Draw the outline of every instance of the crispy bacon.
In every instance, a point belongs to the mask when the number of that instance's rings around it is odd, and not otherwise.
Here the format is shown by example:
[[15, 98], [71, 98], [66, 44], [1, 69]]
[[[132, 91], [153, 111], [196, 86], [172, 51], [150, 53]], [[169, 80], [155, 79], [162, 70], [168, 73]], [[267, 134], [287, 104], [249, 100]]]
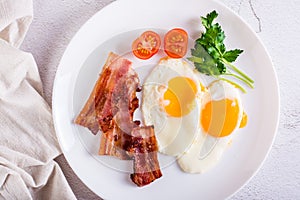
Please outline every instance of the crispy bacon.
[[113, 128], [108, 130], [107, 132], [103, 132], [101, 136], [100, 146], [98, 154], [101, 155], [109, 155], [114, 156], [120, 159], [125, 160], [131, 159], [131, 158], [123, 147], [126, 142], [126, 141], [130, 141], [131, 136], [121, 130], [117, 124], [113, 121]]
[[157, 144], [153, 126], [146, 126], [144, 127], [139, 127], [133, 128], [132, 133], [132, 146], [131, 151], [133, 156], [134, 164], [134, 173], [130, 176], [133, 182], [139, 187], [147, 185], [154, 181], [162, 176], [157, 156], [158, 147]]
[[122, 121], [126, 121], [122, 124], [130, 124], [133, 118], [133, 114], [139, 103], [135, 93], [140, 87], [137, 73], [131, 68], [132, 63], [128, 60], [112, 53], [110, 53], [99, 78], [96, 83], [91, 94], [84, 107], [74, 122], [89, 129], [94, 135], [101, 129], [103, 133], [101, 137], [101, 142], [99, 151], [99, 155], [110, 155], [115, 156], [121, 159], [129, 159], [129, 157], [123, 149], [123, 143], [127, 141], [129, 137], [132, 128], [131, 128], [124, 132], [124, 126], [120, 127], [117, 125], [115, 116], [121, 109], [124, 117], [124, 113], [128, 114], [127, 118], [123, 118]]
[[[83, 126], [87, 128], [95, 135], [100, 129], [105, 132], [113, 127], [113, 123], [112, 120], [115, 112], [116, 114], [118, 110], [117, 100], [122, 96], [117, 94], [121, 89], [118, 84], [121, 78], [123, 80], [122, 84], [128, 84], [128, 90], [125, 90], [129, 93], [124, 96], [127, 102], [130, 98], [129, 106], [132, 117], [134, 111], [138, 105], [137, 99], [135, 95], [135, 90], [139, 89], [139, 83], [138, 76], [135, 71], [131, 67], [132, 63], [128, 60], [117, 55], [113, 53], [110, 53], [101, 73], [101, 74], [96, 83], [91, 94], [88, 99], [85, 105], [78, 116], [75, 120], [76, 124]], [[127, 79], [130, 80], [123, 81]]]
[[[137, 73], [130, 67], [126, 72], [126, 74], [120, 73], [118, 74], [123, 76], [118, 78], [118, 82], [114, 83], [114, 87], [111, 87], [111, 105], [105, 108], [111, 110], [104, 110], [106, 111], [97, 110], [97, 116], [99, 116], [99, 123], [103, 132], [101, 138], [101, 142], [99, 151], [99, 155], [110, 155], [115, 156], [121, 159], [130, 159], [125, 149], [124, 144], [130, 140], [131, 130], [135, 125], [133, 122], [133, 117], [134, 111], [138, 108], [139, 104], [138, 98], [136, 96], [136, 91], [139, 87], [139, 81]], [[106, 119], [106, 113], [112, 114], [112, 120], [108, 123]], [[114, 69], [118, 71], [118, 68]], [[123, 70], [120, 67], [119, 70]]]
[[153, 127], [152, 126], [144, 127], [139, 127], [140, 121], [133, 121], [133, 117], [134, 111], [139, 107], [139, 102], [136, 96], [136, 92], [141, 90], [137, 73], [131, 68], [132, 62], [113, 53], [110, 53], [108, 58], [88, 100], [78, 116], [75, 120], [75, 123], [88, 128], [94, 135], [100, 130], [102, 131], [101, 140], [99, 151], [99, 155], [110, 155], [115, 156], [121, 159], [133, 159], [134, 163], [134, 174], [131, 174], [132, 181], [139, 186], [143, 186], [152, 182], [156, 179], [162, 176], [157, 157], [157, 145]]
[[[99, 155], [110, 155], [115, 156], [121, 159], [131, 159], [131, 155], [128, 154], [128, 150], [129, 150], [132, 139], [131, 132], [133, 128], [137, 126], [136, 124], [132, 122], [132, 117], [129, 111], [127, 106], [125, 110], [121, 105], [121, 109], [116, 114], [113, 118], [112, 121], [113, 127], [106, 132], [103, 132], [101, 138], [101, 142], [99, 151]], [[120, 104], [122, 105], [124, 102]]]

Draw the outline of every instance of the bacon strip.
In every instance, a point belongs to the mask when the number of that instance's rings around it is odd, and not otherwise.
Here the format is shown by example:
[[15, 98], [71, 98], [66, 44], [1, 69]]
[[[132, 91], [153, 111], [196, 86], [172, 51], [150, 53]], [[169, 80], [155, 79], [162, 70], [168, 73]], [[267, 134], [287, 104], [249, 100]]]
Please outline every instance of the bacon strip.
[[[121, 159], [130, 159], [129, 155], [128, 155], [124, 146], [130, 140], [131, 130], [135, 125], [133, 122], [133, 117], [134, 111], [138, 108], [139, 104], [138, 98], [136, 96], [136, 90], [139, 89], [139, 81], [137, 73], [130, 67], [125, 74], [121, 73], [122, 77], [118, 78], [118, 82], [114, 83], [114, 87], [111, 88], [111, 101], [110, 108], [108, 105], [105, 109], [110, 109], [110, 111], [105, 110], [103, 111], [100, 110], [98, 115], [99, 117], [99, 123], [103, 132], [99, 151], [99, 155], [110, 155], [115, 156]], [[108, 124], [105, 117], [107, 113], [112, 113], [113, 118]], [[119, 70], [123, 70], [120, 67]]]
[[86, 127], [94, 134], [102, 129], [101, 141], [98, 154], [115, 156], [121, 159], [134, 159], [134, 174], [131, 174], [132, 181], [139, 186], [143, 186], [152, 182], [156, 179], [162, 176], [157, 157], [157, 145], [153, 127], [152, 126], [144, 127], [139, 127], [140, 121], [133, 122], [133, 117], [134, 111], [139, 107], [139, 102], [136, 96], [136, 91], [140, 91], [139, 79], [137, 74], [131, 67], [132, 63], [128, 60], [112, 53], [110, 53], [101, 73], [94, 87], [92, 92], [85, 105], [78, 116], [75, 120], [76, 124]]
[[89, 129], [93, 134], [97, 134], [99, 130], [99, 125], [96, 110], [99, 109], [103, 110], [104, 104], [106, 100], [107, 92], [103, 88], [108, 85], [109, 80], [111, 77], [112, 71], [109, 67], [117, 57], [117, 55], [110, 53], [108, 57], [100, 75], [101, 75], [98, 79], [86, 103], [81, 111], [75, 120], [75, 123], [79, 125], [83, 126]]
[[[103, 133], [101, 137], [100, 149], [99, 150], [99, 155], [110, 155], [115, 156], [121, 159], [130, 159], [123, 147], [125, 143], [129, 140], [132, 128], [133, 113], [137, 108], [139, 104], [136, 94], [136, 90], [140, 88], [138, 76], [136, 72], [131, 68], [132, 64], [130, 61], [113, 53], [110, 53], [101, 73], [94, 87], [92, 92], [85, 105], [78, 116], [75, 120], [75, 123], [88, 128], [95, 135], [100, 129]], [[116, 123], [116, 117], [117, 113], [122, 113], [122, 119], [119, 117], [118, 121], [124, 121], [125, 126], [121, 127]], [[127, 124], [128, 126], [127, 130], [124, 129]]]
[[132, 134], [133, 138], [131, 151], [133, 152], [134, 168], [134, 173], [130, 176], [132, 180], [137, 186], [141, 187], [149, 184], [162, 176], [157, 156], [158, 147], [157, 144], [153, 126], [146, 126], [144, 127], [137, 127], [132, 130]]
[[[106, 62], [102, 70], [101, 74], [96, 83], [85, 105], [78, 116], [75, 120], [76, 124], [83, 126], [87, 128], [94, 134], [98, 132], [100, 128], [105, 132], [113, 127], [112, 120], [114, 114], [113, 112], [117, 113], [116, 106], [112, 107], [116, 103], [112, 101], [112, 97], [114, 93], [117, 84], [122, 77], [127, 76], [131, 78], [133, 90], [137, 89], [139, 82], [137, 74], [133, 71], [131, 67], [132, 63], [128, 60], [117, 55], [113, 53], [110, 53]], [[132, 109], [130, 110], [134, 110], [134, 105], [129, 105]], [[132, 94], [131, 98], [133, 99], [135, 94]]]

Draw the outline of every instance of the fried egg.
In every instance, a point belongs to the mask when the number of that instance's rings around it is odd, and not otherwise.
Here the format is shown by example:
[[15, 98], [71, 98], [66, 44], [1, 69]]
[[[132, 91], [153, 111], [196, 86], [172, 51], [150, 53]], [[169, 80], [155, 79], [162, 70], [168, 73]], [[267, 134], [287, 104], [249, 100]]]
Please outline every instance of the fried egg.
[[235, 130], [240, 127], [243, 118], [243, 108], [239, 92], [233, 85], [223, 81], [215, 81], [208, 87], [207, 92], [203, 95], [200, 114], [200, 126], [198, 135], [191, 146], [177, 161], [182, 170], [191, 173], [202, 173], [210, 169], [218, 163], [231, 140], [234, 136]]
[[167, 155], [176, 156], [180, 155], [188, 149], [196, 138], [199, 127], [200, 97], [202, 92], [201, 91], [200, 82], [192, 68], [188, 63], [181, 59], [163, 58], [157, 65], [146, 79], [143, 86], [142, 103], [141, 108], [145, 125], [154, 125], [155, 132], [160, 152]]

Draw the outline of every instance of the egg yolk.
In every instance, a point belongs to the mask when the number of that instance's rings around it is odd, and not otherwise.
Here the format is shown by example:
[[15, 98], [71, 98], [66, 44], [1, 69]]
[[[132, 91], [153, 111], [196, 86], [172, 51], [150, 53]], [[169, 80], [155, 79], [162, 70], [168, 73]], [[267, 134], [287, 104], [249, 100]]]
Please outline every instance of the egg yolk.
[[170, 79], [168, 83], [168, 88], [163, 97], [164, 99], [164, 107], [167, 114], [174, 117], [180, 117], [188, 114], [195, 106], [195, 102], [194, 100], [196, 96], [197, 90], [197, 88], [195, 82], [189, 78], [185, 77], [175, 77], [171, 79]]
[[212, 136], [217, 137], [222, 137], [230, 135], [236, 127], [237, 126], [239, 111], [239, 107], [238, 102], [235, 98], [235, 100], [227, 99], [224, 99], [216, 101], [211, 101], [206, 104], [201, 112], [201, 123], [204, 130], [204, 131]]
[[243, 115], [239, 128], [243, 128], [247, 125], [248, 119], [248, 117], [246, 113], [244, 112], [243, 111]]

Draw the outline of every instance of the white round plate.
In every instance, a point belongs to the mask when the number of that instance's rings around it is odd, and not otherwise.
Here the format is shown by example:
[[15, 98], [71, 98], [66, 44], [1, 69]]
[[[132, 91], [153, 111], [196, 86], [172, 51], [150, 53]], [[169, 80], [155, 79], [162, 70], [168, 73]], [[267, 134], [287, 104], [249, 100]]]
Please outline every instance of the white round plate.
[[[101, 197], [105, 199], [218, 199], [228, 198], [245, 185], [261, 166], [271, 147], [277, 130], [279, 114], [279, 94], [277, 78], [269, 56], [263, 45], [256, 35], [243, 20], [223, 5], [213, 0], [153, 0], [149, 1], [139, 0], [120, 0], [112, 3], [93, 16], [78, 32], [71, 41], [65, 52], [58, 68], [55, 80], [53, 94], [53, 113], [55, 128], [60, 145], [67, 160], [74, 171], [83, 182], [93, 191]], [[77, 116], [88, 97], [109, 52], [112, 51], [118, 54], [123, 54], [130, 51], [132, 41], [144, 30], [156, 30], [162, 34], [175, 27], [182, 27], [187, 31], [192, 39], [197, 39], [202, 28], [199, 16], [203, 16], [215, 9], [219, 14], [218, 19], [227, 36], [225, 40], [228, 48], [242, 48], [244, 52], [235, 64], [243, 70], [255, 80], [255, 90], [248, 89], [248, 94], [242, 94], [243, 105], [248, 115], [249, 122], [246, 128], [240, 130], [216, 167], [203, 174], [190, 174], [182, 172], [176, 163], [166, 156], [161, 156], [163, 177], [143, 188], [138, 188], [130, 181], [129, 174], [131, 167], [129, 161], [122, 161], [109, 157], [102, 158], [96, 155], [99, 144], [99, 135], [95, 136], [85, 129], [74, 124], [73, 120]], [[135, 66], [151, 64], [156, 63], [157, 56], [144, 63], [133, 57], [129, 56]], [[137, 68], [139, 73], [144, 70]], [[148, 73], [146, 69], [144, 76]]]

